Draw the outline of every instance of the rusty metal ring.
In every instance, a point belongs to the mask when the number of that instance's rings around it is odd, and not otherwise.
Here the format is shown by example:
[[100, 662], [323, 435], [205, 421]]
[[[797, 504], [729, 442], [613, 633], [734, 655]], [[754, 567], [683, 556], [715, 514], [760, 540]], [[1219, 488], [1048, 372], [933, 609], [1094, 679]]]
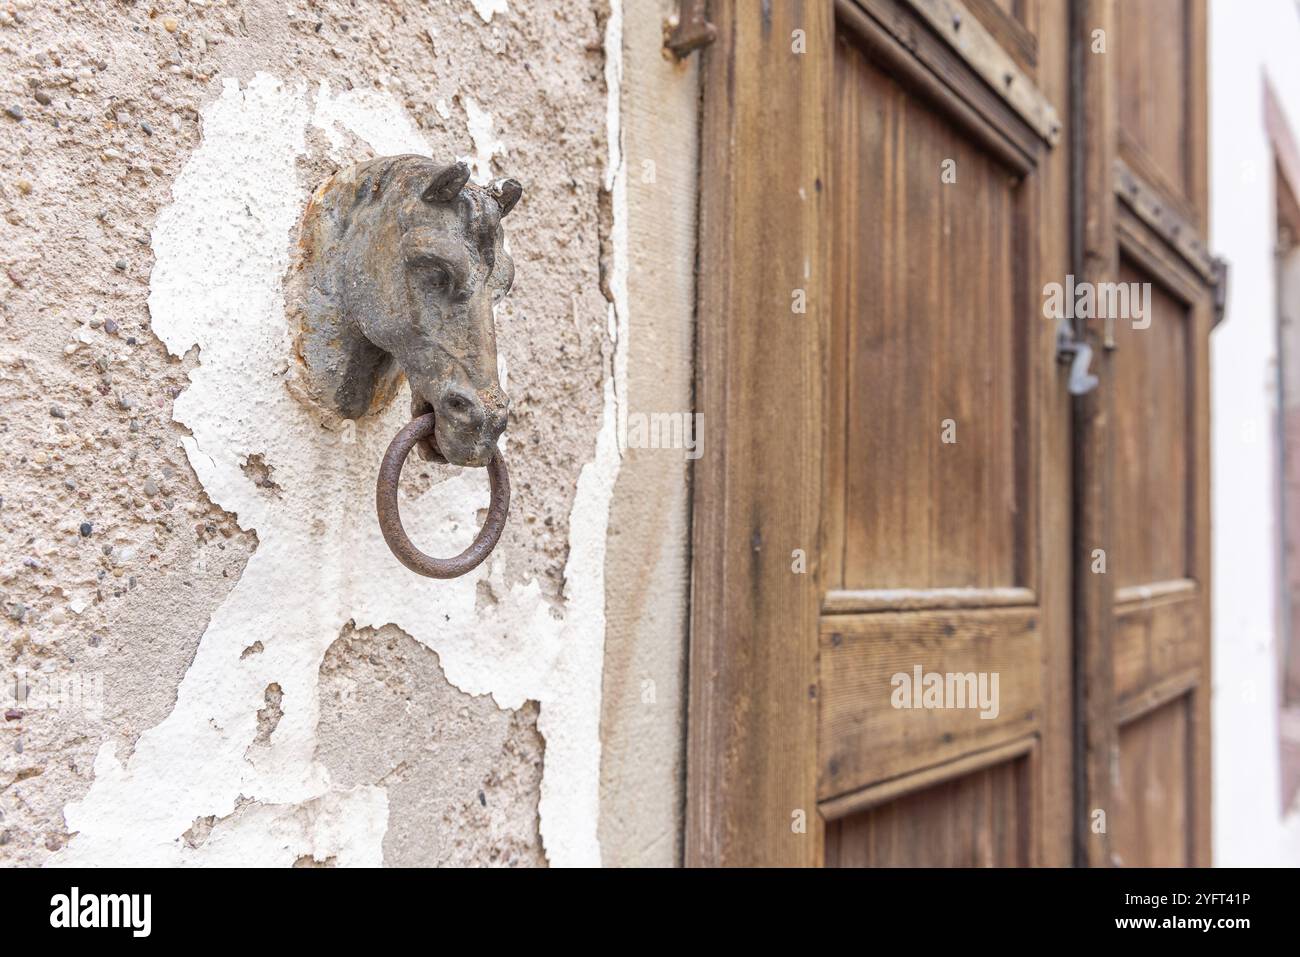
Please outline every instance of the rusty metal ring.
[[474, 569], [493, 551], [504, 529], [510, 501], [510, 484], [505, 459], [498, 448], [487, 466], [491, 489], [491, 498], [486, 521], [471, 545], [454, 558], [440, 559], [427, 555], [414, 545], [402, 526], [398, 504], [398, 482], [404, 462], [417, 442], [433, 435], [435, 423], [434, 413], [427, 413], [415, 418], [400, 430], [386, 450], [380, 466], [376, 492], [376, 503], [380, 527], [386, 542], [399, 561], [410, 570], [427, 577], [446, 579], [462, 576]]

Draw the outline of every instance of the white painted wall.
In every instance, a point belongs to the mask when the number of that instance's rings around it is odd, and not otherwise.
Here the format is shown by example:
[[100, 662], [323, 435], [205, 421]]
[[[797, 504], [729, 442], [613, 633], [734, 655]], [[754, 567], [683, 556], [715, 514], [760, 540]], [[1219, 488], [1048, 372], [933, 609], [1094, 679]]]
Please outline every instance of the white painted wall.
[[1212, 337], [1213, 707], [1213, 797], [1214, 861], [1220, 865], [1300, 865], [1300, 812], [1283, 817], [1280, 806], [1278, 723], [1276, 534], [1277, 506], [1275, 486], [1276, 342], [1273, 270], [1274, 205], [1271, 149], [1263, 119], [1263, 82], [1267, 75], [1295, 130], [1300, 126], [1300, 8], [1293, 0], [1214, 0], [1210, 7], [1210, 114], [1211, 246], [1232, 264], [1225, 321]]

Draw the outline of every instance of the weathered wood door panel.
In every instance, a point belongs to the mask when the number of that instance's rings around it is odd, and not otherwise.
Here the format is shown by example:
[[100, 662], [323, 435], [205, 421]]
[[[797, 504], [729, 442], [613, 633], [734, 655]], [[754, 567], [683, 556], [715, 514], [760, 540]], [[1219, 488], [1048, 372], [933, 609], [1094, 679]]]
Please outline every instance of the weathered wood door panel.
[[976, 770], [950, 776], [940, 783], [909, 792], [880, 806], [831, 821], [827, 824], [826, 865], [836, 867], [881, 866], [1022, 866], [1031, 861], [1031, 818], [1020, 811], [1029, 805], [1030, 762], [1022, 755]]
[[[874, 63], [849, 34], [837, 43], [831, 189], [842, 201], [834, 204], [836, 258], [831, 349], [831, 403], [842, 402], [842, 431], [831, 436], [833, 466], [843, 463], [842, 493], [828, 505], [836, 511], [828, 527], [843, 530], [827, 556], [828, 586], [848, 590], [1017, 587], [1024, 584], [1027, 511], [1017, 506], [1023, 497], [1027, 444], [1025, 291], [1030, 278], [1018, 269], [1028, 230], [1022, 180]], [[940, 424], [948, 418], [961, 430], [960, 441], [940, 444]], [[945, 164], [961, 179], [940, 186]]]
[[1113, 539], [1105, 558], [1114, 611], [1112, 675], [1118, 757], [1108, 821], [1112, 863], [1147, 866], [1193, 863], [1197, 849], [1192, 829], [1197, 802], [1196, 778], [1203, 756], [1196, 753], [1194, 737], [1205, 733], [1194, 710], [1207, 691], [1204, 603], [1197, 558], [1196, 511], [1193, 505], [1204, 481], [1197, 468], [1197, 341], [1205, 341], [1192, 310], [1143, 273], [1121, 260], [1121, 282], [1150, 283], [1150, 327], [1138, 330], [1128, 321], [1116, 322], [1107, 388], [1113, 389]]
[[[1044, 607], [1038, 587], [1044, 555], [1066, 556], [1068, 546], [1058, 527], [1047, 542], [1037, 509], [1045, 481], [1053, 499], [1068, 495], [1066, 472], [1045, 465], [1039, 425], [1046, 390], [1054, 390], [1053, 329], [1038, 316], [1040, 215], [1052, 145], [1029, 124], [1034, 116], [989, 93], [974, 64], [959, 57], [939, 37], [907, 47], [919, 35], [929, 36], [925, 10], [890, 2], [839, 4], [829, 139], [833, 247], [823, 531], [818, 787], [829, 864], [1029, 864], [1041, 861], [1042, 810], [1049, 789], [1063, 795], [1070, 742], [1064, 710], [1047, 734], [1050, 675], [1044, 662], [1064, 660], [1069, 642], [1066, 617]], [[1052, 106], [979, 20], [962, 27], [996, 47], [1023, 90], [1050, 115]], [[939, 679], [945, 686], [931, 701], [899, 698]], [[1009, 35], [1019, 21], [994, 8], [984, 14]]]

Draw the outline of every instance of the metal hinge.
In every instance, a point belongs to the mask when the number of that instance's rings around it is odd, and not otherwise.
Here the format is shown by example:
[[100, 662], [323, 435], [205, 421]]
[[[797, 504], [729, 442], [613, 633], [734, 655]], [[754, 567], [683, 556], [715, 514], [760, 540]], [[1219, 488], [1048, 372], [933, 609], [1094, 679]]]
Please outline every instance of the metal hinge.
[[1230, 266], [1226, 260], [1216, 256], [1213, 262], [1214, 283], [1213, 290], [1213, 311], [1212, 328], [1218, 325], [1224, 318], [1227, 298]]
[[716, 39], [717, 33], [716, 27], [707, 20], [704, 11], [705, 0], [679, 0], [678, 13], [665, 22], [665, 36], [664, 47], [679, 61], [686, 58], [691, 52], [709, 45]]

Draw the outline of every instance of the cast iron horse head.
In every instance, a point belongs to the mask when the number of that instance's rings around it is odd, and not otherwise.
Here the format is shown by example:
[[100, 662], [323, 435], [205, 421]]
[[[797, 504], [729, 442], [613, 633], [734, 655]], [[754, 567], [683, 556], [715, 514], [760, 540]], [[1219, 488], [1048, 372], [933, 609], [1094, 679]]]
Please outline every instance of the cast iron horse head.
[[303, 219], [298, 259], [290, 285], [290, 310], [295, 319], [298, 365], [290, 388], [316, 408], [328, 424], [385, 409], [405, 377], [411, 388], [413, 416], [434, 412], [436, 449], [424, 450], [455, 465], [484, 466], [491, 460], [507, 420], [508, 400], [499, 383], [493, 309], [511, 287], [515, 266], [503, 247], [501, 220], [519, 200], [523, 187], [508, 178], [485, 188], [469, 183], [469, 170], [463, 162], [445, 166], [415, 154], [375, 159], [336, 173], [314, 194]]

